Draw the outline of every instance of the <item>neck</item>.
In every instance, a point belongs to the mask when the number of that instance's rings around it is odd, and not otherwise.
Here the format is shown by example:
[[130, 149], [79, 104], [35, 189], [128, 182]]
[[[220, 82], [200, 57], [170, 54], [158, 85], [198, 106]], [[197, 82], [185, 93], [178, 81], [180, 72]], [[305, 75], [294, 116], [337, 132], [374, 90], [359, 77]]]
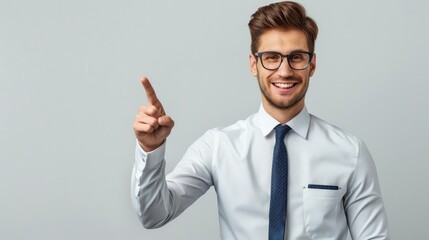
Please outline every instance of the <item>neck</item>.
[[304, 107], [304, 99], [291, 106], [283, 108], [281, 108], [274, 106], [263, 98], [262, 100], [262, 104], [265, 110], [268, 114], [279, 122], [279, 123], [284, 124], [291, 120], [292, 119], [301, 112], [301, 111]]

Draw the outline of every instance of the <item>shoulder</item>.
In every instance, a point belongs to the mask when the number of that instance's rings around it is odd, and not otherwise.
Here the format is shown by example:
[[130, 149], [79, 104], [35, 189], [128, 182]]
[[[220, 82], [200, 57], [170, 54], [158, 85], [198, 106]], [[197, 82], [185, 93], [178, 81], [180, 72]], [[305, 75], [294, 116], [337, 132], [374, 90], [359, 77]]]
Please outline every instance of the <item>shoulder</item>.
[[[224, 154], [227, 152], [231, 153], [237, 150], [241, 150], [248, 146], [256, 131], [260, 132], [259, 128], [255, 127], [255, 115], [251, 115], [251, 116], [244, 120], [240, 120], [228, 126], [224, 127], [213, 128], [207, 131], [198, 139], [192, 144], [189, 151], [193, 151], [201, 155], [201, 152], [213, 154], [214, 153], [220, 154]], [[223, 151], [219, 152], [220, 148]]]
[[230, 125], [225, 127], [221, 127], [213, 128], [207, 131], [204, 135], [208, 137], [225, 139], [225, 138], [229, 139], [233, 139], [235, 140], [238, 138], [246, 136], [249, 134], [251, 134], [255, 131], [259, 130], [259, 128], [257, 128], [257, 114], [251, 114], [247, 119], [239, 120], [236, 122]]
[[334, 125], [311, 114], [310, 115], [309, 138], [314, 138], [318, 141], [321, 142], [321, 141], [333, 144], [338, 146], [344, 148], [352, 150], [357, 154], [359, 150], [359, 146], [363, 144], [361, 140], [355, 135], [339, 127]]

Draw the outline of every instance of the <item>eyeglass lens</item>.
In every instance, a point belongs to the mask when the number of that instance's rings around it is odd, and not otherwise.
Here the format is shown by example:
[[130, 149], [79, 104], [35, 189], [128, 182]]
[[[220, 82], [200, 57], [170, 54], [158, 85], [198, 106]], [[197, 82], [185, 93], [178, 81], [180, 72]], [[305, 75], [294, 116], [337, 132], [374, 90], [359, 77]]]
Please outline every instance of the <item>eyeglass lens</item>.
[[[288, 55], [286, 57], [290, 67], [294, 69], [299, 70], [305, 69], [308, 65], [310, 61], [310, 54], [303, 52], [300, 52], [296, 53], [292, 53]], [[265, 52], [267, 53], [262, 53], [261, 58], [263, 67], [264, 67], [269, 70], [275, 70], [279, 68], [283, 60], [283, 55], [279, 53], [271, 52]]]

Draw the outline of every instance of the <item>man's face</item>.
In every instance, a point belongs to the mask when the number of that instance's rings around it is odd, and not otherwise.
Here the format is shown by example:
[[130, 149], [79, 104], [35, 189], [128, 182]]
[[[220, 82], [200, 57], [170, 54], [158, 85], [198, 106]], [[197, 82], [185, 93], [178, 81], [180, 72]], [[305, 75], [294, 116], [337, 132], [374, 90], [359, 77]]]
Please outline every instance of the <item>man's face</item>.
[[[262, 103], [267, 111], [274, 110], [301, 109], [304, 105], [304, 98], [309, 85], [309, 79], [314, 73], [316, 65], [316, 58], [314, 55], [310, 64], [306, 69], [300, 70], [295, 70], [291, 68], [285, 58], [279, 69], [275, 70], [268, 70], [263, 67], [261, 61], [252, 54], [249, 55], [251, 73], [258, 78], [259, 85], [261, 90], [262, 98]], [[277, 30], [270, 30], [261, 35], [258, 52], [270, 51], [274, 51], [286, 54], [299, 50], [308, 52], [307, 40], [305, 35], [302, 31], [294, 30], [283, 31]]]

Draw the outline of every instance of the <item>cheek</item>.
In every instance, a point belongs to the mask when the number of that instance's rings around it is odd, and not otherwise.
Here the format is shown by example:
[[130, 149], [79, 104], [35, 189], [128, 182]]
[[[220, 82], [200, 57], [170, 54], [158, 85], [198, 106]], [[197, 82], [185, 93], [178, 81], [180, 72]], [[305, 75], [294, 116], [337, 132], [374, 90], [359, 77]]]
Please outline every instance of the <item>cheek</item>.
[[313, 71], [310, 69], [306, 70], [308, 71], [302, 72], [304, 73], [300, 75], [300, 77], [304, 82], [308, 82], [311, 76], [313, 75], [314, 71]]
[[261, 83], [265, 85], [269, 85], [269, 82], [270, 76], [262, 72], [259, 72], [258, 74], [258, 78]]

